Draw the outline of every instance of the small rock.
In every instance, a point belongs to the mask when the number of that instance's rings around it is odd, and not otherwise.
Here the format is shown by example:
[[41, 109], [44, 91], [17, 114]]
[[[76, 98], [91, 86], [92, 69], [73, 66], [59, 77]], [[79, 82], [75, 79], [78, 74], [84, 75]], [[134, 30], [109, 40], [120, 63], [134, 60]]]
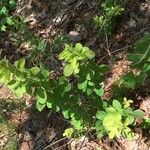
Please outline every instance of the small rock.
[[81, 40], [82, 38], [82, 34], [76, 31], [70, 31], [68, 35], [67, 36], [71, 41], [76, 43], [77, 42]]

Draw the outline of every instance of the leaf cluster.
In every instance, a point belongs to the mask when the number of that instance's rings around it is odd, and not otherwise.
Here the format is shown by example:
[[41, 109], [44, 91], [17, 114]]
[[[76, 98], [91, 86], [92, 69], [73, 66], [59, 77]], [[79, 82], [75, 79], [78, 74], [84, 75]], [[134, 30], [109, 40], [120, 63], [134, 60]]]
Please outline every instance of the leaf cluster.
[[101, 7], [103, 14], [101, 16], [97, 16], [97, 15], [93, 17], [93, 19], [95, 26], [96, 29], [101, 29], [99, 30], [104, 32], [102, 33], [109, 34], [110, 34], [115, 26], [118, 16], [121, 16], [124, 10], [123, 8], [118, 1], [114, 0], [108, 1], [109, 0], [104, 0], [106, 1], [102, 2]]
[[78, 72], [79, 74], [79, 64], [82, 60], [83, 64], [85, 61], [86, 63], [88, 59], [93, 59], [95, 56], [94, 52], [87, 47], [82, 46], [80, 43], [77, 43], [74, 48], [71, 44], [71, 46], [67, 44], [65, 44], [65, 46], [64, 51], [63, 51], [59, 54], [59, 58], [60, 60], [64, 60], [65, 62], [64, 71], [64, 75], [68, 77], [69, 76], [73, 74], [76, 75]]
[[129, 126], [134, 125], [135, 121], [136, 118], [141, 117], [145, 114], [140, 110], [135, 110], [133, 111], [130, 106], [130, 104], [131, 100], [126, 100], [128, 99], [124, 98], [124, 104], [122, 104], [117, 100], [113, 100], [112, 105], [109, 105], [111, 106], [105, 108], [104, 111], [99, 110], [97, 113], [96, 118], [98, 119], [96, 123], [96, 128], [97, 132], [100, 137], [104, 136], [106, 133], [108, 134], [110, 139], [115, 138], [113, 137], [118, 137], [121, 135], [129, 139], [132, 139], [133, 135], [133, 133]]
[[16, 4], [15, 0], [0, 0], [0, 31], [6, 31], [7, 26], [11, 26], [14, 25], [14, 20], [12, 14], [11, 16], [11, 12], [15, 9], [16, 5]]

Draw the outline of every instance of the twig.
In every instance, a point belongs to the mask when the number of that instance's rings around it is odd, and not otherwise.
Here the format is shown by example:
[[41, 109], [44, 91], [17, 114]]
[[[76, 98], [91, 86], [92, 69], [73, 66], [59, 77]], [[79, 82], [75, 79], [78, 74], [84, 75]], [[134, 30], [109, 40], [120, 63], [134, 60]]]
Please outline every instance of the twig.
[[[120, 51], [124, 49], [132, 46], [133, 45], [129, 45], [129, 46], [124, 47], [116, 50], [112, 52], [111, 51], [111, 55]], [[108, 54], [107, 54], [101, 58], [97, 63], [98, 64], [105, 58], [110, 55]]]
[[109, 49], [110, 47], [109, 43], [108, 36], [106, 33], [106, 29], [105, 31], [105, 35], [106, 43], [106, 51], [107, 51], [109, 56], [112, 58], [112, 57], [111, 53]]
[[44, 150], [45, 150], [50, 147], [58, 143], [67, 139], [67, 137], [63, 137], [65, 138], [62, 138], [51, 144], [45, 147]]
[[54, 149], [52, 150], [58, 150], [56, 149], [60, 150], [58, 149], [61, 148], [71, 143], [73, 140], [71, 139], [72, 140], [68, 140], [70, 141], [65, 144]]

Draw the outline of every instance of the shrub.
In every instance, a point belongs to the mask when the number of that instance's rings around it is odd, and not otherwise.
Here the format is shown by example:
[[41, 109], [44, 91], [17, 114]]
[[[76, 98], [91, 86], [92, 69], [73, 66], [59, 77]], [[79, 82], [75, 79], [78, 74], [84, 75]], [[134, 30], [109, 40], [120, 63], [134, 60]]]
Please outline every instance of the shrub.
[[102, 85], [102, 83], [105, 79], [105, 74], [109, 71], [109, 67], [106, 65], [98, 65], [92, 60], [95, 56], [94, 52], [87, 47], [82, 46], [79, 42], [74, 46], [66, 44], [64, 50], [60, 53], [59, 58], [60, 60], [64, 60], [64, 75], [62, 75], [57, 79], [54, 80], [51, 75], [54, 72], [39, 67], [25, 68], [25, 58], [18, 61], [13, 65], [6, 60], [5, 59], [0, 62], [0, 81], [8, 85], [14, 92], [18, 98], [22, 97], [24, 93], [28, 93], [36, 98], [36, 105], [38, 110], [41, 111], [46, 107], [63, 113], [64, 117], [70, 121], [72, 128], [67, 129], [64, 133], [65, 136], [73, 136], [75, 137], [83, 133], [88, 130], [95, 130], [99, 137], [103, 137], [104, 135], [108, 134], [110, 138], [117, 137], [121, 135], [131, 138], [133, 135], [129, 126], [135, 124], [135, 118], [143, 116], [143, 112], [139, 110], [132, 110], [130, 106], [130, 100], [113, 100], [112, 104], [102, 99], [104, 92]]

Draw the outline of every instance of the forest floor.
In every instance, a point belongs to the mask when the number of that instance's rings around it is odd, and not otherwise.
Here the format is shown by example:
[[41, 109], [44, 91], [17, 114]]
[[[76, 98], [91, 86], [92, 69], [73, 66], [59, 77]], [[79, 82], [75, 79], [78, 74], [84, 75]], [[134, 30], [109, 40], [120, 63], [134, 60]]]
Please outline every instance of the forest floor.
[[[32, 0], [31, 4], [28, 2], [23, 1], [19, 2], [16, 11], [14, 12], [14, 16], [24, 17], [25, 25], [19, 24], [20, 30], [16, 31], [10, 29], [5, 33], [1, 35], [0, 43], [1, 55], [2, 59], [4, 56], [12, 62], [22, 57], [26, 57], [29, 66], [32, 64], [43, 63], [48, 68], [60, 71], [61, 65], [57, 58], [58, 54], [62, 49], [64, 43], [70, 41], [74, 43], [79, 42], [95, 50], [97, 64], [105, 63], [111, 65], [111, 71], [105, 84], [105, 97], [109, 99], [111, 96], [111, 85], [129, 70], [129, 63], [126, 59], [127, 54], [133, 51], [134, 43], [137, 40], [145, 34], [150, 33], [150, 0], [144, 0], [128, 1], [125, 5], [125, 12], [118, 22], [118, 24], [114, 32], [110, 36], [99, 37], [98, 33], [92, 29], [91, 22], [92, 16], [96, 15], [98, 10], [97, 1], [84, 0], [71, 3], [66, 3], [70, 1], [61, 1], [51, 2], [36, 0]], [[0, 149], [9, 150], [13, 150], [15, 146], [19, 150], [98, 150], [102, 149], [107, 150], [150, 150], [150, 131], [142, 130], [140, 126], [135, 129], [136, 133], [135, 139], [129, 141], [123, 138], [110, 140], [107, 136], [101, 140], [96, 139], [93, 134], [77, 140], [65, 138], [62, 135], [64, 131], [69, 125], [68, 121], [64, 119], [62, 115], [47, 109], [41, 112], [37, 112], [33, 98], [25, 95], [20, 101], [15, 99], [12, 92], [5, 86], [1, 84], [0, 89], [0, 110], [1, 114], [0, 123]], [[150, 116], [150, 82], [148, 79], [143, 85], [143, 86], [129, 93], [129, 97], [136, 100], [134, 104], [136, 108], [141, 108], [149, 118]], [[38, 52], [34, 49], [36, 43], [43, 39], [47, 41], [47, 45], [44, 52]]]

